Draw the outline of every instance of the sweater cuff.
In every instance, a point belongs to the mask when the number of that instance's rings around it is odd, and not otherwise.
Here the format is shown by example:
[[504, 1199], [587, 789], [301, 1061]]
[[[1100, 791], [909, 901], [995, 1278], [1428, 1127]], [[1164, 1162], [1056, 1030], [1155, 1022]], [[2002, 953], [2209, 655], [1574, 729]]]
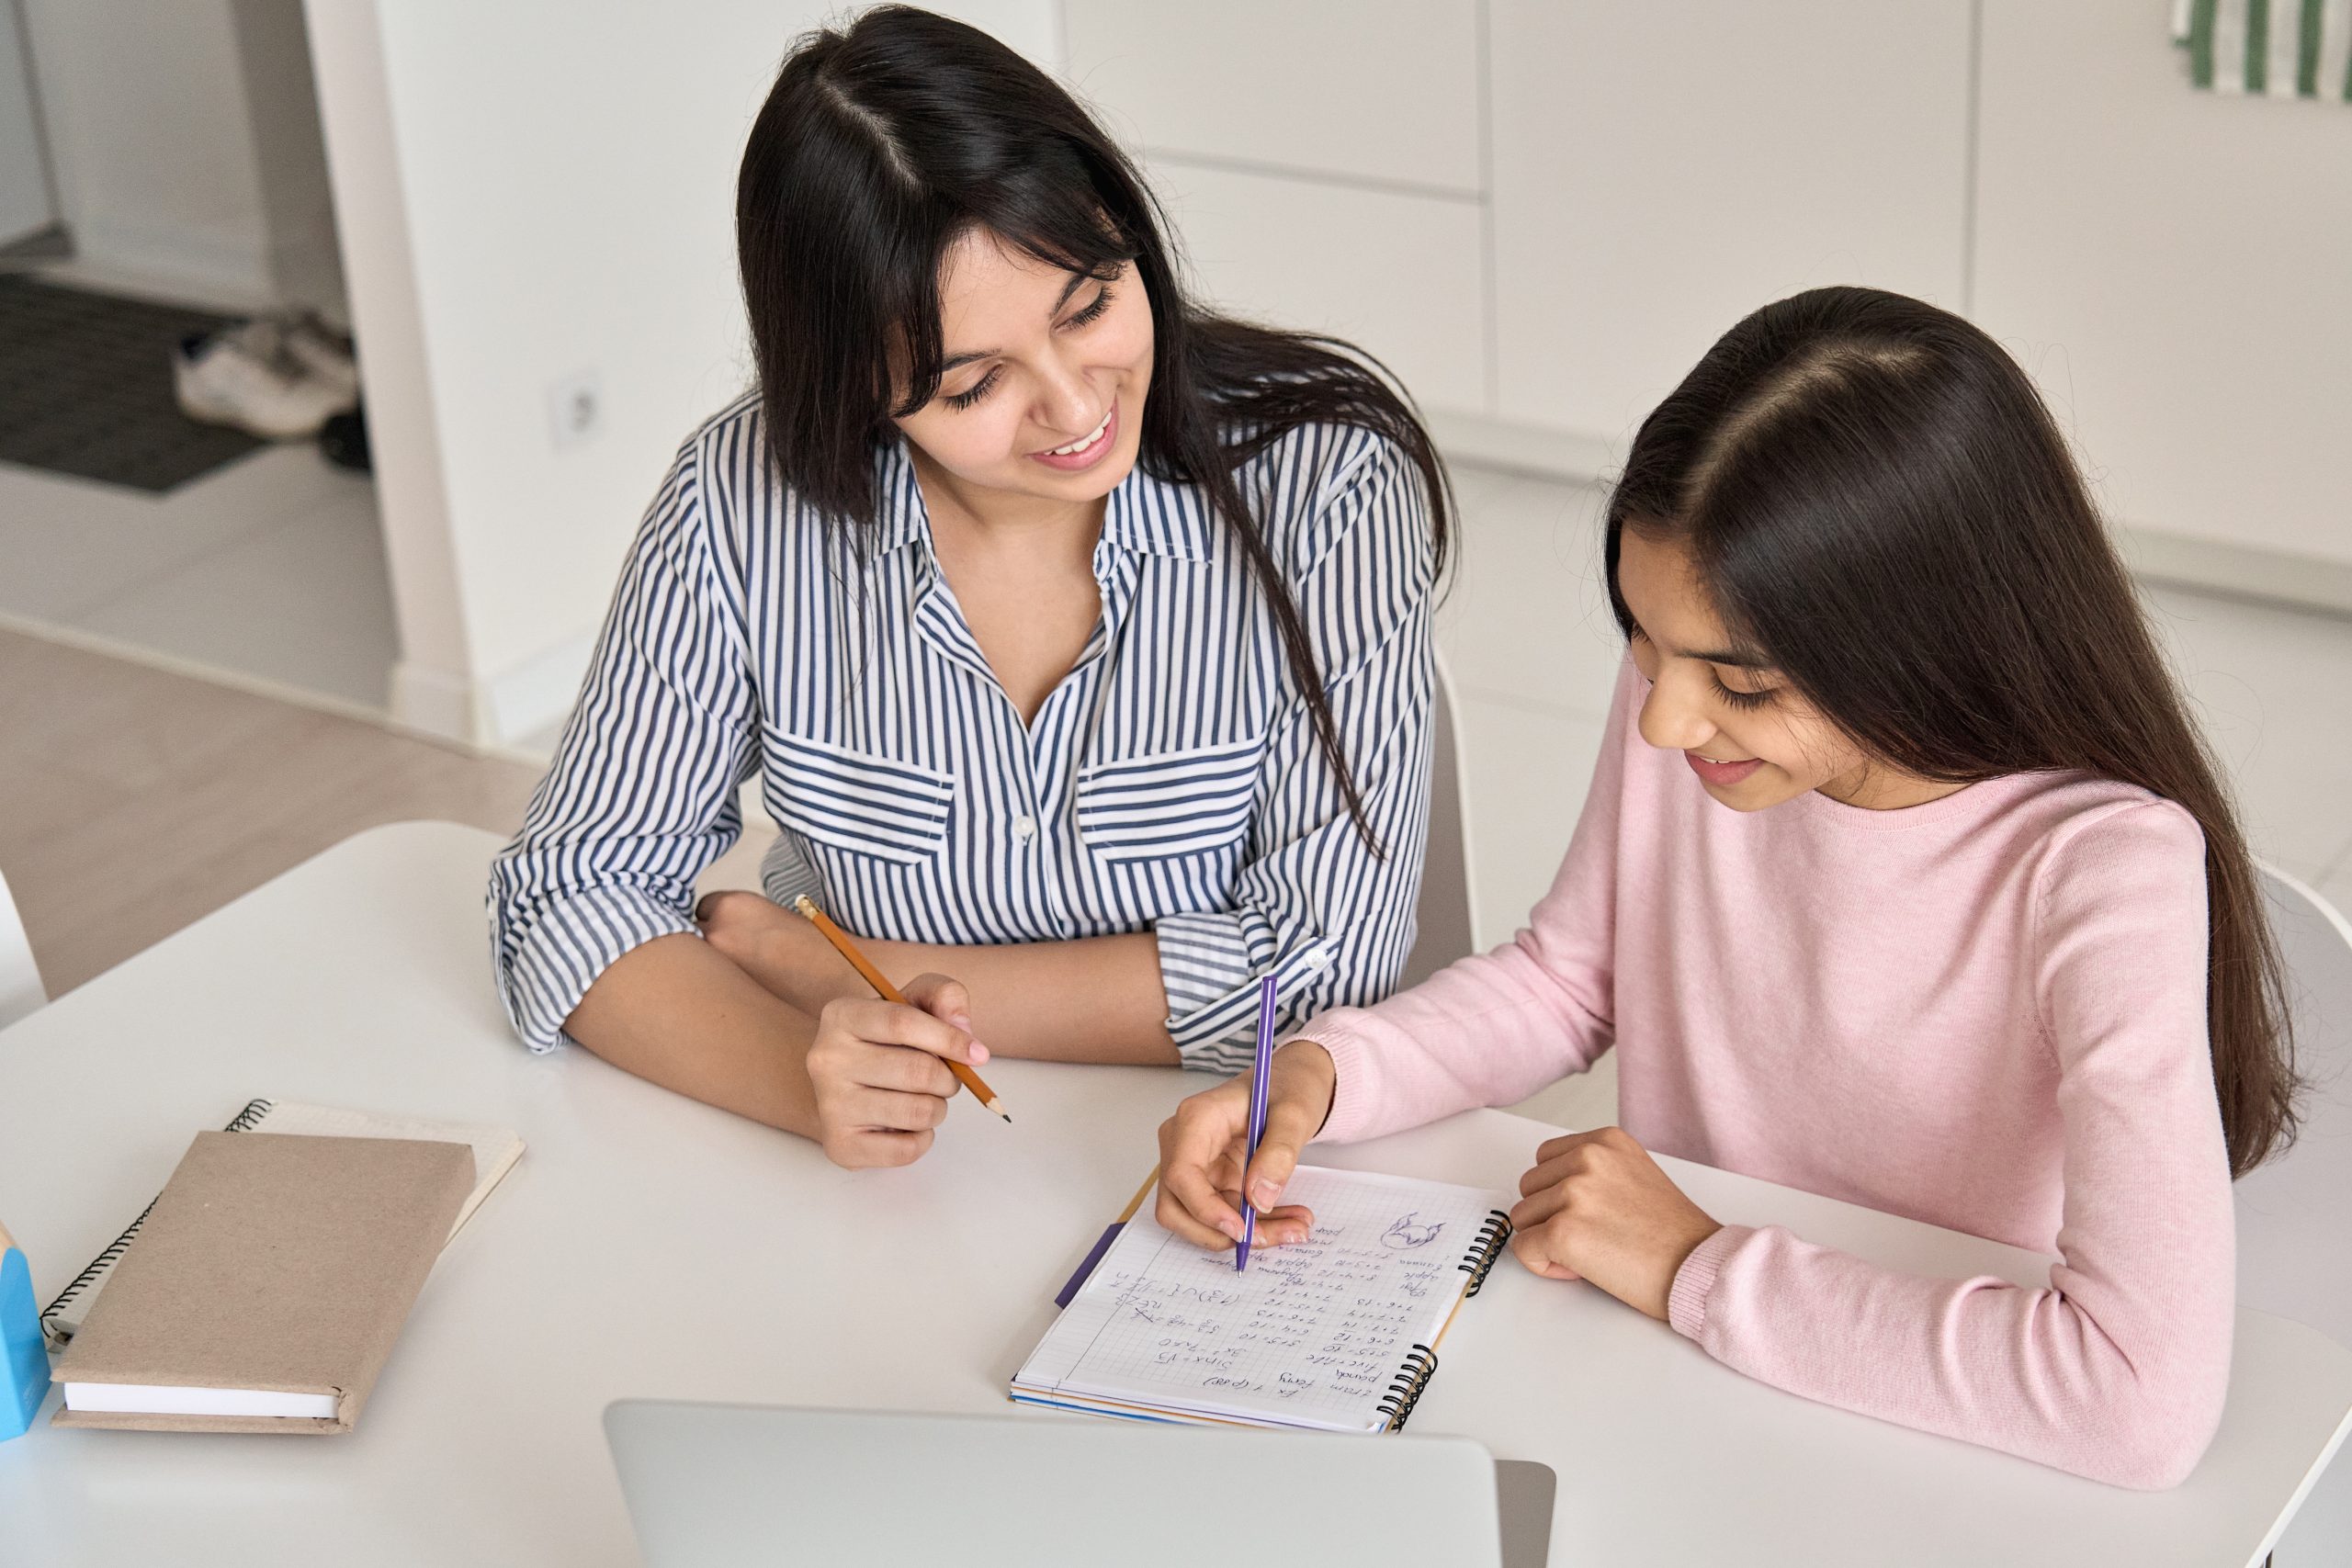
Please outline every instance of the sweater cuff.
[[1331, 1059], [1336, 1076], [1331, 1107], [1314, 1141], [1345, 1143], [1359, 1137], [1369, 1118], [1373, 1095], [1368, 1077], [1365, 1045], [1359, 1033], [1350, 1026], [1349, 1016], [1358, 1010], [1345, 1009], [1321, 1014], [1289, 1038], [1309, 1040], [1324, 1047]]
[[1722, 1265], [1730, 1253], [1754, 1232], [1752, 1227], [1724, 1225], [1698, 1246], [1684, 1260], [1673, 1279], [1668, 1299], [1668, 1320], [1673, 1329], [1690, 1339], [1702, 1342], [1707, 1303]]

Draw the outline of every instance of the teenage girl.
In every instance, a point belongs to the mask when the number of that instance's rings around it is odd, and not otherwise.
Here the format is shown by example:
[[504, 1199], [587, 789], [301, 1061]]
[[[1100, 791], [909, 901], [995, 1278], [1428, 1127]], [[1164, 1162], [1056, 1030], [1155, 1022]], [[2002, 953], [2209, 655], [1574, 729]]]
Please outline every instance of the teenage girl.
[[[1511, 1250], [1539, 1276], [1589, 1280], [1748, 1374], [1803, 1394], [2133, 1487], [2167, 1487], [2189, 1473], [2217, 1425], [2227, 1378], [2234, 1297], [2231, 1183], [2292, 1135], [2279, 976], [2244, 838], [2058, 431], [2021, 370], [1975, 327], [1914, 299], [1835, 288], [1771, 304], [1733, 328], [1641, 427], [1606, 516], [1606, 568], [1629, 654], [1584, 812], [1555, 884], [1515, 941], [1374, 1008], [1326, 1012], [1274, 1056], [1266, 1141], [1246, 1183], [1261, 1209], [1273, 1206], [1306, 1141], [1363, 1139], [1475, 1106], [1508, 1104], [1618, 1048], [1623, 1126], [1547, 1141], [1521, 1181]], [[1912, 1277], [1813, 1244], [1778, 1226], [1718, 1225], [1661, 1172], [1652, 1149], [2052, 1254], [2048, 1287]], [[1193, 1097], [1162, 1130], [1161, 1223], [1210, 1247], [1238, 1235], [1246, 1081]], [[1259, 1238], [1298, 1240], [1309, 1216], [1275, 1206]]]
[[[1295, 1013], [1385, 995], [1408, 954], [1426, 823], [1432, 693], [1430, 604], [1447, 543], [1442, 478], [1429, 439], [1402, 398], [1344, 345], [1254, 327], [1204, 310], [1185, 293], [1151, 199], [1117, 147], [1052, 79], [980, 31], [923, 12], [883, 6], [796, 49], [752, 128], [738, 180], [738, 249], [760, 386], [687, 440], [642, 525], [559, 755], [490, 884], [497, 983], [518, 1032], [537, 1050], [567, 1037], [645, 1078], [815, 1139], [845, 1166], [901, 1165], [925, 1151], [956, 1087], [942, 1059], [1008, 1055], [1231, 1067], [1249, 1060], [1259, 976], [1275, 974]], [[695, 901], [695, 879], [740, 833], [737, 786], [756, 777], [784, 833], [756, 894]], [[790, 902], [810, 894], [922, 1007], [879, 1003]]]

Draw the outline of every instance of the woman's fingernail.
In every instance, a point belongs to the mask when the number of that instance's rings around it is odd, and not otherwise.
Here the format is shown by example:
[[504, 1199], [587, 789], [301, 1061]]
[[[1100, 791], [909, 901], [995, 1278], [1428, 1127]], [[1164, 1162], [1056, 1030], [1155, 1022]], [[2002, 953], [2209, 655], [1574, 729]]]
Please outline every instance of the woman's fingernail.
[[1271, 1179], [1261, 1179], [1252, 1188], [1252, 1202], [1261, 1210], [1272, 1207], [1280, 1196], [1280, 1190]]
[[977, 1064], [986, 1062], [989, 1058], [990, 1054], [986, 1046], [975, 1040], [969, 1043], [968, 1054], [970, 1063]]
[[1231, 1239], [1238, 1242], [1241, 1239], [1242, 1227], [1238, 1221], [1227, 1220], [1220, 1224], [1220, 1229]]

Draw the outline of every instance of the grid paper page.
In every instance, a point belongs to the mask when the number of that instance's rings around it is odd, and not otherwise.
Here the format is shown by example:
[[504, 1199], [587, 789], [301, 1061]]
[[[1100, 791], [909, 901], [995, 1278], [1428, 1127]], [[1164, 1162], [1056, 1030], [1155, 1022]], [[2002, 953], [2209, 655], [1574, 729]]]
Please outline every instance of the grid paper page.
[[1514, 1201], [1510, 1193], [1301, 1166], [1283, 1201], [1307, 1205], [1315, 1214], [1312, 1236], [1305, 1244], [1253, 1249], [1247, 1271], [1236, 1272], [1230, 1252], [1210, 1253], [1169, 1234], [1143, 1212], [1127, 1225], [1014, 1381], [1023, 1392], [1091, 1396], [1177, 1411], [1340, 1429], [1377, 1430], [1387, 1423], [1379, 1408], [1416, 1344], [1432, 1344], [1470, 1279], [1462, 1267], [1492, 1213]]

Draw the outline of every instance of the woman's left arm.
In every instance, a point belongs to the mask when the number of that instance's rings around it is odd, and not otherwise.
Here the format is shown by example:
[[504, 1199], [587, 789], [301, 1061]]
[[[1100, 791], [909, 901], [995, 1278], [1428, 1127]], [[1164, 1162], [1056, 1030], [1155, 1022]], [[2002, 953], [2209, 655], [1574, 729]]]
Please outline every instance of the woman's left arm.
[[[1238, 871], [1228, 908], [1161, 917], [1150, 931], [1072, 941], [965, 946], [858, 940], [886, 975], [944, 974], [964, 983], [972, 999], [973, 1032], [995, 1055], [1074, 1061], [1177, 1064], [1227, 1072], [1249, 1066], [1259, 976], [1277, 975], [1285, 1021], [1297, 1021], [1329, 1007], [1377, 1000], [1392, 988], [1409, 950], [1427, 814], [1434, 675], [1430, 615], [1433, 571], [1426, 501], [1419, 473], [1396, 448], [1366, 438], [1367, 451], [1332, 480], [1311, 524], [1297, 531], [1314, 558], [1291, 564], [1299, 606], [1322, 667], [1327, 698], [1381, 854], [1366, 845], [1318, 751], [1306, 703], [1295, 699], [1277, 716], [1260, 767], [1247, 863]], [[702, 929], [712, 942], [775, 993], [805, 1008], [864, 988], [808, 922], [752, 893], [706, 898]]]

